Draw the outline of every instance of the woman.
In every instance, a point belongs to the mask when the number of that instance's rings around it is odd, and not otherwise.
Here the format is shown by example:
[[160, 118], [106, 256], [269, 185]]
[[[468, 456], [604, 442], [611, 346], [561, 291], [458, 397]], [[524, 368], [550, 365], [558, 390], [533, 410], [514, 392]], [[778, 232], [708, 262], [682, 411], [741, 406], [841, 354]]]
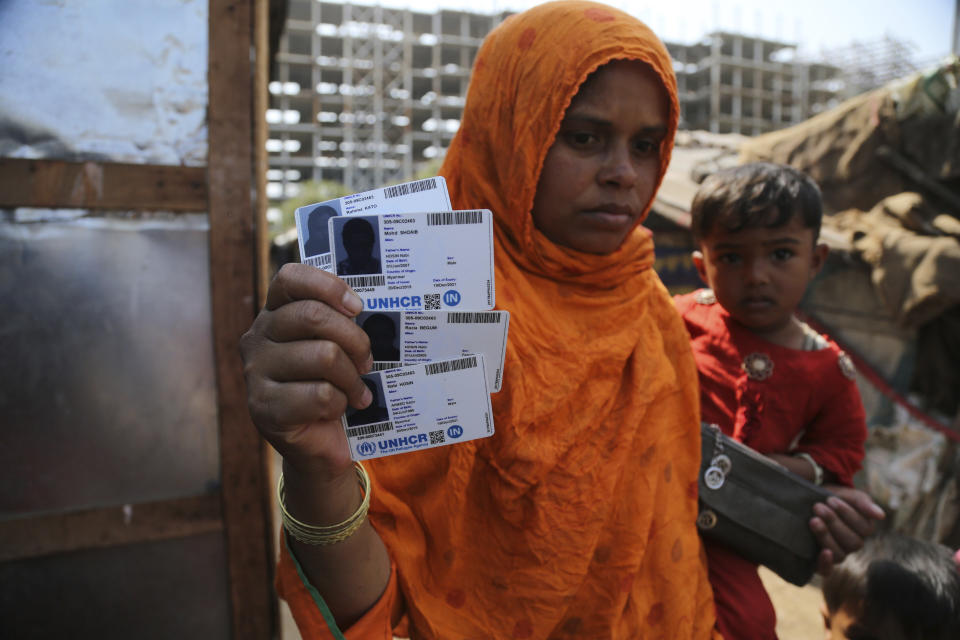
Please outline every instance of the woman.
[[[485, 439], [367, 462], [373, 480], [369, 518], [342, 541], [325, 546], [306, 545], [287, 535], [278, 570], [278, 584], [306, 638], [340, 637], [337, 625], [351, 638], [390, 638], [392, 627], [404, 617], [413, 638], [704, 638], [714, 636], [714, 609], [695, 525], [699, 438], [696, 372], [684, 328], [654, 270], [651, 234], [640, 226], [667, 166], [678, 117], [675, 81], [667, 51], [645, 25], [618, 10], [589, 2], [555, 2], [512, 16], [487, 37], [475, 63], [462, 122], [441, 170], [456, 208], [490, 208], [495, 216], [497, 307], [512, 312], [503, 391], [493, 396], [496, 435]], [[360, 311], [360, 301], [340, 280], [304, 265], [287, 265], [271, 285], [266, 306], [243, 342], [251, 411], [258, 428], [284, 458], [286, 510], [298, 520], [318, 526], [361, 521], [361, 494], [339, 419], [347, 405], [364, 407], [370, 396], [358, 375], [371, 365], [368, 341], [350, 318]]]

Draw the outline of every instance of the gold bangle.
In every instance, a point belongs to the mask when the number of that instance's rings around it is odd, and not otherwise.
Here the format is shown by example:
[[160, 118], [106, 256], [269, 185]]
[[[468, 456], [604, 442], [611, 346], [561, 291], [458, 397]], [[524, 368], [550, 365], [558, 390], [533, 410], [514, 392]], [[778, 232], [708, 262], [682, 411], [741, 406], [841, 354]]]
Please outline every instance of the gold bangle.
[[355, 462], [355, 469], [363, 490], [363, 500], [355, 512], [345, 520], [337, 524], [326, 526], [318, 526], [305, 523], [296, 519], [287, 511], [285, 503], [285, 495], [284, 478], [281, 473], [277, 487], [277, 497], [283, 526], [293, 538], [303, 543], [311, 545], [330, 545], [341, 542], [355, 533], [363, 523], [366, 518], [370, 503], [371, 487], [370, 479], [364, 468], [359, 462]]

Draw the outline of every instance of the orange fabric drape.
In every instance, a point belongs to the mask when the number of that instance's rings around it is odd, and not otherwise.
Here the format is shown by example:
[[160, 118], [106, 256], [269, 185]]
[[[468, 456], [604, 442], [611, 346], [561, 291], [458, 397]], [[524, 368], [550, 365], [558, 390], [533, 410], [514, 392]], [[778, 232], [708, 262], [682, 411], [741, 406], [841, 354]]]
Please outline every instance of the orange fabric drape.
[[603, 257], [555, 246], [534, 228], [530, 213], [542, 163], [573, 95], [591, 72], [613, 59], [637, 59], [654, 68], [670, 95], [670, 128], [661, 160], [661, 176], [668, 163], [679, 110], [669, 54], [645, 24], [613, 8], [589, 2], [553, 2], [510, 17], [487, 37], [475, 62], [462, 122], [441, 170], [456, 208], [490, 208], [495, 216], [496, 307], [512, 312], [502, 391], [493, 396], [496, 434], [486, 439], [370, 461], [374, 500], [369, 514], [395, 562], [397, 587], [405, 598], [412, 638], [705, 638], [713, 635], [714, 613], [700, 542], [694, 525], [699, 454], [699, 415], [696, 370], [683, 325], [652, 267], [653, 247], [649, 231], [638, 226], [615, 253]]

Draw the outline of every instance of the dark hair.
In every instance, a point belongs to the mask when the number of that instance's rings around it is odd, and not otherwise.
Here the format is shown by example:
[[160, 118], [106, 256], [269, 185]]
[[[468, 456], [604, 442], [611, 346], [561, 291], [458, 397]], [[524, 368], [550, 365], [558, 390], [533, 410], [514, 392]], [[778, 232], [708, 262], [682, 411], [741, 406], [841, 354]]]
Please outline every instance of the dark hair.
[[375, 239], [374, 229], [370, 222], [362, 218], [352, 218], [344, 223], [341, 232], [343, 238], [349, 237], [360, 237], [367, 238], [371, 240]]
[[[321, 220], [325, 223], [330, 217], [337, 216], [337, 210], [328, 205], [321, 205], [308, 212], [308, 228], [312, 228], [313, 225], [319, 224]], [[321, 230], [322, 231], [326, 231], [326, 225], [324, 224]]]
[[762, 226], [774, 228], [787, 224], [795, 214], [800, 214], [804, 227], [813, 229], [815, 240], [819, 233], [822, 216], [822, 204], [820, 190], [812, 179], [801, 171], [788, 166], [762, 162], [742, 165], [718, 171], [704, 179], [694, 198], [691, 208], [691, 230], [696, 242], [708, 235], [718, 224], [730, 232]]
[[847, 633], [850, 639], [876, 637], [879, 630], [900, 630], [900, 637], [928, 640], [943, 640], [960, 638], [960, 573], [950, 550], [942, 545], [890, 534], [882, 534], [867, 540], [861, 550], [849, 556], [826, 577], [823, 584], [824, 599], [831, 614], [845, 608], [856, 618]]
[[389, 333], [395, 336], [396, 334], [396, 327], [393, 320], [387, 315], [380, 313], [375, 313], [366, 318], [362, 324], [362, 329], [366, 332], [374, 331], [378, 328], [389, 329]]

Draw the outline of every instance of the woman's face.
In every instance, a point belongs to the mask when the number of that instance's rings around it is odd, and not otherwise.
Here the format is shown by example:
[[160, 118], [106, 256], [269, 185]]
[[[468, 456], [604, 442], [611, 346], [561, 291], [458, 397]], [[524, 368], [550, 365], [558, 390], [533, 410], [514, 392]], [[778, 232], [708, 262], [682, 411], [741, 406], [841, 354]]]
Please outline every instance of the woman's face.
[[583, 84], [567, 110], [556, 138], [546, 156], [535, 196], [532, 214], [536, 227], [554, 243], [587, 253], [608, 254], [616, 250], [636, 224], [653, 195], [659, 174], [661, 148], [668, 129], [669, 103], [666, 91], [656, 74], [646, 65], [637, 61], [614, 61], [600, 68]]

